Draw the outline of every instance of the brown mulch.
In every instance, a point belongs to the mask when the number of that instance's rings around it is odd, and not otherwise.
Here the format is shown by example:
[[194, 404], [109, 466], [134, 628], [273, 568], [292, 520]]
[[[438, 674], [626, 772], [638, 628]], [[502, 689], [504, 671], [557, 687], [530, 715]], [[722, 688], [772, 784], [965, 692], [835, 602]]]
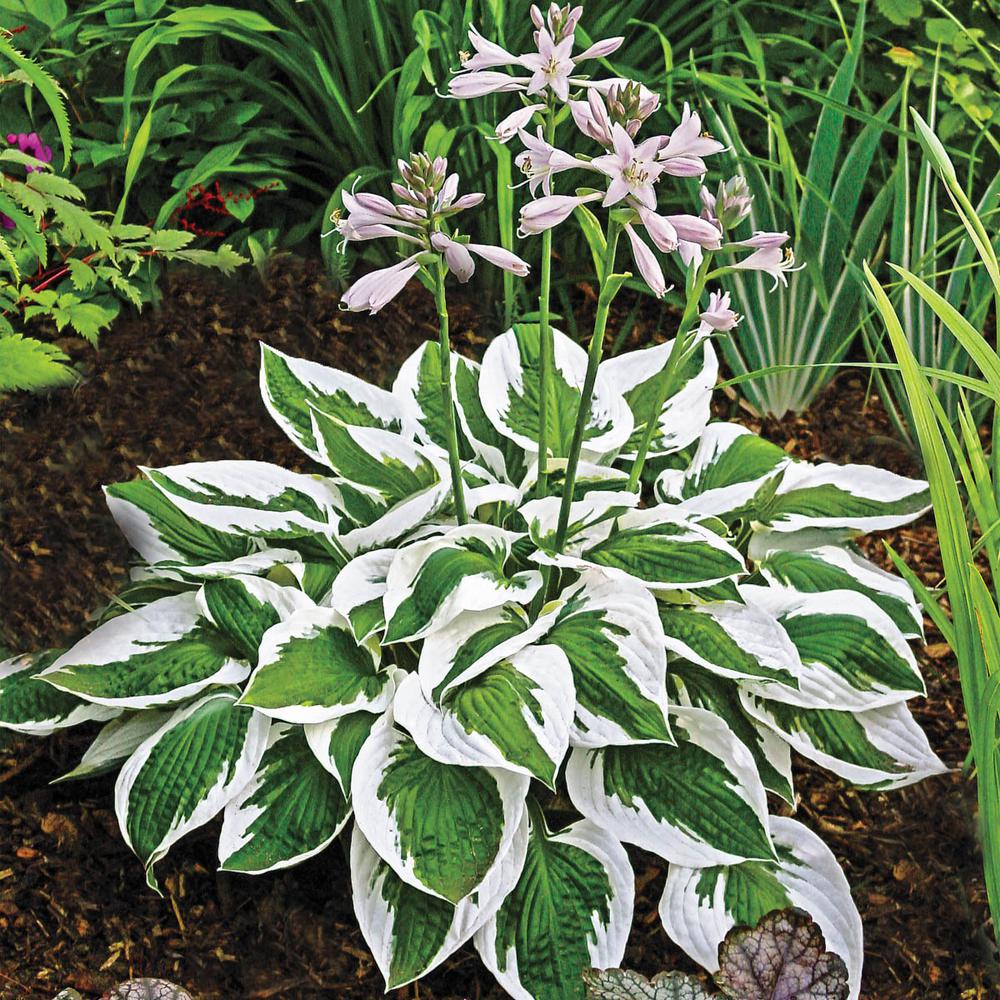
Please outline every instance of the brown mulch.
[[[201, 277], [174, 276], [163, 308], [121, 325], [103, 339], [100, 353], [78, 351], [89, 377], [79, 388], [45, 397], [17, 396], [0, 404], [3, 440], [2, 639], [15, 650], [72, 642], [86, 615], [103, 604], [125, 574], [129, 554], [103, 503], [100, 485], [130, 478], [138, 465], [239, 457], [301, 466], [300, 455], [268, 419], [257, 392], [258, 341], [387, 383], [399, 361], [435, 331], [433, 304], [418, 288], [374, 318], [342, 313], [314, 264], [285, 265], [263, 286], [248, 272], [226, 287]], [[46, 783], [76, 762], [88, 738], [71, 732], [46, 741], [16, 741], [0, 751], [0, 1000], [48, 1000], [65, 985], [93, 995], [134, 974], [171, 978], [202, 998], [379, 998], [384, 987], [353, 919], [347, 865], [338, 846], [290, 871], [255, 879], [214, 873], [214, 826], [185, 839], [160, 866], [165, 898], [152, 895], [117, 830], [109, 777], [53, 788]], [[989, 928], [973, 819], [976, 801], [970, 782], [957, 771], [896, 793], [860, 793], [810, 765], [799, 766], [800, 817], [824, 837], [844, 865], [867, 932], [865, 1000], [983, 1000], [996, 994], [987, 979]], [[887, 418], [860, 378], [842, 375], [809, 413], [793, 421], [766, 423], [762, 432], [801, 457], [877, 463], [909, 475], [916, 471], [912, 456], [893, 439]], [[969, 745], [954, 660], [932, 630], [921, 658], [930, 696], [912, 707], [945, 763], [960, 768]], [[656, 912], [664, 871], [655, 858], [635, 852], [638, 904], [626, 964], [646, 973], [687, 964], [662, 932]], [[403, 995], [415, 998], [499, 998], [502, 993], [467, 947]], [[933, 584], [941, 577], [932, 523], [926, 521], [889, 534], [887, 539]], [[453, 330], [464, 349], [479, 350], [483, 332], [497, 329], [494, 311], [466, 298], [453, 312]], [[754, 423], [737, 405], [722, 402], [726, 415]], [[880, 539], [871, 539], [869, 552], [884, 563]], [[650, 329], [652, 314], [644, 307], [637, 330]]]

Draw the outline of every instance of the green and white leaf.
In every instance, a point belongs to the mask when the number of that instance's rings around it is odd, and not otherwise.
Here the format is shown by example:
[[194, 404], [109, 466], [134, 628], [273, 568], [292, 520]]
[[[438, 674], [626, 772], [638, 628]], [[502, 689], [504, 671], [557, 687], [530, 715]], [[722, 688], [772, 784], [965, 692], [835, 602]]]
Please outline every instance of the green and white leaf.
[[237, 706], [235, 695], [220, 690], [176, 711], [167, 723], [140, 745], [122, 767], [115, 786], [115, 807], [123, 837], [145, 866], [148, 885], [157, 888], [153, 867], [181, 837], [211, 820], [252, 779], [266, 747], [270, 722], [265, 716]]
[[775, 495], [764, 511], [758, 511], [759, 522], [779, 531], [795, 531], [805, 528], [837, 529], [846, 528], [856, 532], [888, 530], [910, 522], [929, 509], [929, 491], [927, 482], [907, 478], [885, 470], [863, 465], [811, 464], [800, 462], [787, 465]]
[[376, 642], [358, 643], [346, 619], [333, 609], [311, 608], [297, 612], [265, 633], [260, 648], [258, 665], [251, 677], [239, 702], [276, 719], [299, 724], [321, 723], [357, 711], [380, 712], [388, 705], [392, 695], [389, 672], [379, 669], [380, 653]]
[[590, 968], [620, 965], [632, 923], [634, 903], [634, 875], [624, 848], [612, 835], [584, 819], [553, 835], [546, 832], [536, 811], [532, 816], [531, 831], [521, 877], [493, 917], [475, 935], [475, 945], [483, 961], [513, 1000], [584, 1000], [583, 972]]
[[[530, 453], [537, 452], [540, 393], [540, 329], [538, 324], [516, 324], [513, 328], [491, 342], [484, 355], [479, 383], [480, 398], [484, 412], [497, 431]], [[568, 456], [587, 367], [587, 356], [585, 350], [558, 330], [552, 329], [553, 362], [546, 413], [551, 453], [556, 458]], [[621, 394], [599, 369], [583, 441], [583, 456], [593, 458], [615, 452], [625, 444], [633, 429], [632, 414]]]
[[765, 700], [747, 691], [741, 691], [741, 698], [748, 713], [762, 724], [770, 727], [791, 745], [793, 750], [855, 785], [880, 790], [900, 788], [948, 770], [930, 747], [927, 739], [905, 704], [900, 702], [865, 711], [840, 711], [832, 709], [812, 709]]
[[572, 668], [576, 695], [576, 705], [571, 744], [578, 747], [673, 741], [666, 713], [666, 659], [662, 632], [654, 599], [645, 587], [631, 580], [621, 580], [597, 570], [587, 570], [560, 595], [563, 603], [555, 623], [542, 641], [558, 646], [566, 655]]
[[427, 636], [421, 647], [418, 672], [425, 697], [438, 704], [451, 688], [471, 680], [503, 660], [508, 659], [540, 639], [554, 623], [561, 606], [560, 602], [549, 602], [532, 624], [523, 608], [514, 603], [478, 612], [463, 612], [446, 625]]
[[357, 555], [340, 571], [323, 603], [337, 611], [349, 621], [358, 641], [363, 642], [385, 626], [383, 600], [386, 590], [386, 578], [396, 550], [391, 548], [383, 548]]
[[709, 424], [705, 429], [687, 469], [668, 469], [663, 471], [654, 484], [655, 495], [663, 502], [677, 503], [690, 513], [726, 517], [752, 508], [752, 501], [759, 491], [792, 461], [781, 448], [757, 436], [741, 425], [720, 422]]
[[[360, 711], [340, 716], [327, 722], [307, 724], [303, 728], [307, 742], [320, 764], [337, 779], [346, 798], [350, 799], [353, 768], [360, 750], [369, 736], [373, 727], [382, 716], [371, 712]], [[395, 681], [390, 678], [390, 684], [394, 690]]]
[[569, 795], [578, 810], [616, 838], [657, 854], [667, 860], [696, 867], [750, 860], [771, 860], [775, 855], [769, 832], [766, 794], [751, 753], [720, 718], [700, 708], [672, 708], [671, 721], [677, 745], [653, 744], [572, 751], [565, 774]]
[[320, 763], [312, 752], [301, 727], [275, 723], [270, 728], [266, 748], [254, 774], [246, 785], [225, 807], [219, 845], [219, 862], [222, 870], [256, 874], [288, 867], [320, 853], [338, 835], [350, 816], [350, 806], [339, 783]]
[[[448, 426], [441, 388], [441, 354], [439, 342], [427, 340], [400, 365], [391, 393], [396, 399], [405, 424], [413, 429], [419, 441], [446, 449], [448, 445]], [[458, 366], [467, 363], [461, 355], [451, 351], [452, 388], [454, 392], [455, 376]], [[463, 458], [470, 453], [464, 449]]]
[[102, 721], [113, 717], [117, 711], [81, 699], [73, 695], [57, 689], [39, 679], [38, 675], [58, 657], [58, 650], [43, 653], [18, 655], [0, 662], [0, 728], [28, 735], [43, 736], [88, 721]]
[[[706, 339], [694, 351], [687, 363], [679, 369], [674, 389], [666, 400], [658, 416], [656, 429], [651, 440], [647, 454], [651, 457], [675, 453], [698, 440], [710, 418], [710, 400], [718, 375], [718, 359], [712, 343]], [[634, 429], [620, 451], [620, 458], [634, 458], [647, 428], [647, 422], [657, 400], [664, 390], [665, 368], [673, 347], [673, 340], [650, 348], [622, 353], [601, 362], [599, 371], [626, 400], [634, 419]]]
[[195, 565], [186, 565], [170, 563], [154, 563], [156, 576], [190, 582], [225, 579], [236, 576], [252, 576], [269, 577], [278, 567], [287, 567], [291, 579], [297, 581], [303, 570], [302, 554], [291, 549], [277, 548], [266, 548], [232, 560]]
[[626, 511], [613, 522], [609, 520], [595, 526], [579, 544], [581, 551], [579, 556], [559, 555], [544, 559], [562, 567], [580, 569], [597, 566], [618, 579], [637, 579], [655, 591], [688, 590], [734, 580], [747, 571], [743, 559], [735, 548], [713, 531], [668, 505]]
[[[584, 545], [594, 540], [606, 537], [615, 519], [638, 505], [641, 499], [639, 493], [615, 489], [595, 489], [587, 492], [579, 499], [573, 500], [570, 505], [564, 551], [578, 556]], [[522, 503], [518, 511], [527, 524], [530, 538], [542, 551], [535, 559], [542, 563], [555, 564], [555, 540], [560, 514], [561, 496], [552, 495]]]
[[400, 548], [389, 570], [384, 605], [386, 622], [385, 643], [409, 641], [421, 638], [446, 625], [464, 611], [480, 611], [500, 606], [509, 601], [529, 602], [541, 584], [541, 575], [533, 570], [508, 575], [505, 566], [518, 535], [513, 532], [483, 524], [470, 524], [452, 529], [439, 536]]
[[787, 588], [746, 585], [740, 591], [747, 603], [776, 618], [797, 650], [802, 666], [796, 687], [777, 681], [747, 681], [743, 686], [768, 699], [810, 707], [866, 710], [927, 693], [916, 660], [905, 638], [889, 617], [867, 596], [852, 590], [805, 594]]
[[422, 753], [414, 741], [392, 726], [389, 715], [374, 727], [356, 760], [352, 778], [352, 795], [356, 821], [373, 848], [407, 884], [455, 904], [479, 888], [510, 849], [522, 819], [530, 779], [525, 775], [499, 768], [461, 767], [440, 763]]
[[385, 980], [387, 990], [396, 989], [428, 973], [461, 947], [496, 910], [516, 884], [523, 868], [528, 839], [528, 820], [525, 814], [506, 854], [476, 891], [456, 904], [427, 894], [403, 881], [369, 844], [356, 823], [352, 839], [350, 863], [355, 911], [363, 934]]
[[241, 534], [218, 531], [185, 514], [146, 478], [107, 486], [104, 490], [109, 510], [131, 547], [148, 563], [166, 562], [195, 565], [227, 563], [248, 555], [254, 546], [252, 540]]
[[469, 679], [450, 687], [437, 704], [426, 696], [418, 674], [409, 674], [399, 687], [393, 703], [394, 717], [408, 732], [423, 753], [444, 764], [503, 768], [534, 777], [554, 789], [557, 771], [568, 751], [575, 699], [573, 675], [565, 655], [557, 646], [529, 646]]
[[392, 394], [348, 373], [309, 360], [293, 358], [262, 343], [260, 380], [261, 392], [266, 408], [278, 425], [294, 443], [315, 460], [323, 462], [324, 458], [314, 435], [311, 411], [317, 409], [347, 424], [374, 427], [397, 431], [402, 427], [403, 415], [396, 399]]
[[395, 433], [376, 428], [349, 425], [313, 410], [315, 435], [325, 463], [333, 469], [341, 490], [343, 510], [356, 527], [345, 526], [342, 542], [346, 550], [352, 554], [396, 542], [442, 508], [450, 495], [450, 478], [446, 456], [439, 448], [419, 444]]
[[256, 666], [262, 638], [269, 628], [300, 610], [312, 608], [314, 603], [301, 591], [295, 588], [282, 586], [260, 576], [234, 576], [208, 580], [197, 594], [198, 605], [202, 613], [230, 642], [242, 658]]
[[720, 717], [752, 754], [765, 789], [783, 799], [794, 808], [796, 804], [789, 744], [769, 727], [759, 723], [746, 712], [741, 701], [737, 683], [695, 665], [675, 661], [671, 665], [668, 677], [673, 701], [682, 706], [704, 709]]
[[693, 959], [711, 972], [719, 970], [718, 947], [734, 926], [754, 926], [770, 911], [795, 907], [807, 912], [822, 930], [828, 949], [843, 957], [849, 973], [852, 1000], [859, 998], [863, 957], [863, 933], [861, 919], [852, 898], [848, 881], [832, 852], [818, 836], [802, 824], [790, 818], [771, 817], [771, 829], [779, 860], [775, 863], [748, 862], [742, 865], [697, 869], [671, 864], [659, 910], [667, 935]]
[[168, 720], [173, 713], [170, 709], [158, 710], [143, 710], [121, 714], [104, 725], [75, 768], [56, 779], [52, 783], [86, 778], [106, 773], [116, 769], [129, 758], [136, 749]]
[[123, 709], [145, 708], [177, 702], [196, 695], [210, 686], [237, 683], [245, 679], [250, 670], [229, 641], [205, 620], [195, 594], [189, 592], [163, 598], [144, 607], [109, 620], [56, 659], [41, 675], [52, 686], [94, 703]]
[[[907, 638], [920, 638], [923, 634], [923, 616], [909, 584], [901, 578], [885, 571], [866, 558], [846, 547], [825, 545], [800, 551], [772, 547], [756, 564], [756, 568], [771, 585], [789, 587], [800, 592], [827, 592], [835, 590], [855, 590], [871, 599], [887, 614]], [[768, 533], [769, 541], [781, 540], [782, 533]]]
[[758, 605], [740, 603], [736, 601], [718, 601], [692, 606], [664, 603], [657, 605], [668, 652], [726, 677], [779, 682], [795, 689], [803, 669], [798, 652], [785, 631], [774, 617]]
[[331, 480], [288, 471], [270, 463], [238, 460], [213, 461], [142, 470], [174, 505], [198, 523], [223, 533], [278, 540], [316, 537], [336, 549], [336, 532], [342, 500], [339, 490]]

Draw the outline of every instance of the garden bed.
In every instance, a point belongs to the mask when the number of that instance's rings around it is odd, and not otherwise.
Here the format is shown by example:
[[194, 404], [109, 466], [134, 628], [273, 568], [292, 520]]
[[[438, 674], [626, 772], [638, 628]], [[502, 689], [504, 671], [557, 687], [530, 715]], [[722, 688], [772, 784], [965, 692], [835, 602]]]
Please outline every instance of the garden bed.
[[[100, 485], [133, 477], [137, 466], [227, 458], [262, 459], [301, 469], [303, 456], [268, 419], [257, 390], [258, 341], [387, 383], [401, 360], [437, 330], [432, 300], [416, 286], [374, 318], [341, 312], [315, 266], [285, 265], [262, 287], [248, 270], [230, 285], [175, 275], [161, 309], [121, 325], [103, 340], [100, 353], [79, 352], [89, 376], [76, 390], [8, 399], [0, 410], [3, 435], [2, 639], [13, 649], [33, 649], [73, 640], [87, 615], [106, 601], [126, 572], [129, 552], [104, 505]], [[53, 740], [16, 742], [0, 750], [0, 998], [48, 999], [66, 985], [92, 995], [133, 974], [166, 976], [203, 998], [379, 997], [384, 985], [353, 918], [347, 867], [339, 845], [294, 870], [256, 878], [214, 874], [214, 827], [187, 838], [161, 865], [164, 899], [146, 889], [142, 868], [117, 835], [110, 778], [49, 788], [48, 781], [75, 764], [88, 739], [68, 733]], [[986, 904], [971, 818], [975, 802], [971, 785], [957, 772], [890, 794], [858, 792], [824, 771], [799, 761], [800, 818], [821, 833], [844, 866], [866, 928], [866, 998], [874, 1000], [986, 1000]], [[918, 472], [909, 453], [893, 441], [887, 420], [861, 378], [851, 372], [838, 378], [812, 411], [798, 420], [764, 425], [763, 434], [802, 458], [874, 463], [908, 475]], [[959, 768], [968, 750], [956, 665], [933, 629], [920, 656], [930, 695], [912, 711], [947, 765]], [[647, 973], [685, 963], [662, 931], [655, 909], [664, 880], [661, 861], [633, 853], [640, 890], [626, 965]], [[503, 996], [467, 947], [404, 995], [439, 998]], [[926, 519], [886, 536], [927, 581], [937, 583], [940, 571], [933, 525]], [[467, 299], [452, 311], [456, 347], [475, 355], [497, 325], [496, 314]], [[657, 306], [648, 304], [632, 335], [635, 344], [655, 325]], [[726, 416], [751, 422], [735, 401]], [[873, 540], [869, 555], [884, 563], [880, 540]], [[578, 291], [583, 314], [593, 301], [584, 287]]]

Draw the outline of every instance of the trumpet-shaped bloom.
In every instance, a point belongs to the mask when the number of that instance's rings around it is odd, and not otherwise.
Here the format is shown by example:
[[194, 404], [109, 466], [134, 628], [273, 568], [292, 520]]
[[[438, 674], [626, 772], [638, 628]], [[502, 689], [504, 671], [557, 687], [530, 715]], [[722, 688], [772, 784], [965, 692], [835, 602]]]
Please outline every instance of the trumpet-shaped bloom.
[[723, 332], [733, 330], [743, 318], [730, 307], [730, 294], [726, 292], [713, 291], [710, 295], [709, 305], [699, 316], [703, 326], [710, 330]]
[[680, 177], [703, 176], [707, 170], [704, 157], [718, 153], [725, 148], [721, 143], [702, 131], [701, 119], [698, 114], [691, 111], [689, 106], [685, 103], [681, 121], [668, 137], [663, 137], [658, 155], [665, 173]]
[[580, 160], [548, 143], [543, 137], [540, 125], [536, 137], [522, 130], [519, 135], [526, 148], [515, 157], [515, 164], [526, 177], [530, 192], [534, 195], [540, 185], [545, 196], [551, 194], [551, 178], [554, 174], [570, 169], [580, 168], [593, 169], [590, 163]]
[[629, 239], [634, 260], [639, 272], [656, 297], [662, 298], [668, 290], [665, 281], [662, 269], [653, 252], [640, 238], [632, 225], [627, 224], [624, 228]]
[[351, 311], [369, 311], [375, 314], [397, 295], [414, 276], [420, 268], [419, 254], [414, 254], [392, 266], [371, 272], [355, 282], [342, 297], [341, 304]]
[[528, 125], [535, 113], [545, 109], [545, 104], [536, 103], [521, 108], [504, 118], [495, 128], [495, 139], [502, 143], [506, 143]]
[[661, 137], [653, 137], [636, 146], [632, 138], [621, 125], [613, 124], [612, 135], [613, 152], [593, 159], [592, 165], [611, 179], [603, 203], [605, 207], [613, 205], [630, 196], [639, 204], [651, 210], [656, 208], [656, 197], [653, 187], [664, 167], [655, 159]]
[[584, 195], [549, 195], [530, 202], [521, 208], [518, 236], [522, 236], [539, 234], [565, 221], [579, 205], [599, 200], [603, 197], [601, 191]]
[[770, 246], [756, 250], [746, 258], [729, 265], [735, 270], [753, 270], [765, 272], [775, 280], [771, 290], [775, 290], [779, 284], [787, 287], [788, 282], [786, 274], [802, 269], [804, 264], [796, 265], [793, 253], [789, 250], [783, 250], [777, 246]]

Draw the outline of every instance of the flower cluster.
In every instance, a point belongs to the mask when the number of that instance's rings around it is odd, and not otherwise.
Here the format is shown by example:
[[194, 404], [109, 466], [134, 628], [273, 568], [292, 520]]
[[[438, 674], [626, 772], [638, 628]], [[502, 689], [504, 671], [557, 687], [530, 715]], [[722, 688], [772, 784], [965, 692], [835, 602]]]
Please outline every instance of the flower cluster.
[[524, 277], [528, 272], [528, 264], [518, 256], [500, 247], [475, 243], [448, 230], [449, 222], [459, 213], [477, 205], [485, 198], [481, 192], [458, 196], [459, 178], [457, 173], [448, 173], [447, 159], [441, 157], [431, 158], [422, 153], [397, 163], [402, 182], [393, 182], [392, 189], [398, 199], [397, 203], [372, 193], [344, 193], [343, 201], [348, 214], [334, 213], [333, 220], [344, 244], [388, 237], [399, 239], [417, 248], [413, 253], [392, 266], [372, 272], [355, 283], [342, 298], [343, 306], [352, 311], [368, 310], [375, 313], [395, 297], [422, 267], [439, 259], [462, 282], [468, 282], [475, 270], [474, 254], [503, 269]]

